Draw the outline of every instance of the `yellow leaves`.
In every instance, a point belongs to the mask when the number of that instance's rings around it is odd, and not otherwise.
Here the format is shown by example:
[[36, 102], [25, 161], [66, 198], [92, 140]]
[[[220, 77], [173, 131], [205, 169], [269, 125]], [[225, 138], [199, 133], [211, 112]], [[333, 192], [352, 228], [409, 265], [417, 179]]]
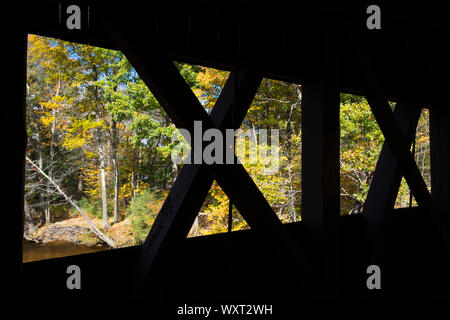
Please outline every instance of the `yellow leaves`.
[[66, 137], [63, 142], [63, 146], [68, 150], [72, 150], [75, 149], [80, 148], [85, 145], [86, 139], [80, 136], [69, 136], [71, 137]]
[[66, 96], [62, 96], [56, 95], [50, 100], [45, 102], [41, 102], [41, 106], [43, 107], [43, 111], [38, 112], [42, 114], [41, 118], [39, 120], [44, 127], [50, 127], [52, 126], [55, 119], [55, 116], [56, 112], [63, 108], [65, 104], [69, 103], [73, 100], [71, 99], [70, 99]]
[[[131, 200], [132, 196], [131, 173], [128, 178], [126, 183], [122, 184], [119, 189], [119, 199], [120, 201], [124, 201]], [[149, 184], [141, 181], [137, 181], [137, 187], [136, 185], [134, 191], [135, 195], [141, 195], [149, 186]]]
[[28, 45], [29, 43], [28, 52], [29, 52], [28, 56], [37, 59], [41, 58], [48, 49], [48, 44], [46, 40], [46, 38], [30, 34], [28, 37]]
[[227, 230], [228, 203], [228, 198], [215, 181], [211, 188], [210, 193], [210, 197], [206, 198], [209, 203], [205, 203], [205, 207], [203, 210], [207, 215], [206, 219], [208, 223], [208, 227], [207, 230], [199, 230], [204, 234], [212, 234], [226, 232]]
[[129, 179], [128, 178], [127, 182], [121, 185], [119, 191], [119, 200], [122, 201], [127, 199], [127, 200], [131, 199], [132, 193], [132, 189], [131, 184]]
[[92, 159], [97, 158], [98, 154], [95, 152], [91, 152], [86, 150], [85, 149], [84, 154], [87, 160], [88, 159]]
[[424, 136], [419, 136], [417, 140], [416, 141], [417, 144], [428, 144], [430, 143], [430, 139], [429, 136], [423, 135]]
[[70, 103], [73, 99], [74, 98], [69, 98], [66, 96], [55, 95], [52, 100], [53, 100], [55, 106], [61, 106], [65, 103]]
[[[66, 134], [62, 144], [67, 150], [72, 150], [84, 147], [85, 145], [90, 144], [93, 138], [93, 133], [88, 132], [83, 130], [84, 131], [78, 132], [74, 132], [73, 129], [69, 128], [68, 130], [67, 128], [67, 134]], [[91, 156], [87, 150], [85, 152], [88, 157], [96, 156], [96, 154], [92, 154]]]
[[95, 197], [99, 195], [100, 193], [100, 169], [96, 166], [95, 166], [91, 164], [82, 169], [81, 177], [82, 177], [84, 185], [84, 192], [89, 195]]
[[211, 90], [211, 88], [215, 85], [219, 85], [217, 86], [223, 87], [228, 75], [228, 72], [215, 69], [211, 68], [203, 67], [202, 68], [204, 72], [199, 72], [197, 76], [197, 81], [207, 90]]
[[149, 184], [141, 181], [138, 181], [137, 185], [135, 189], [135, 193], [137, 194], [141, 194], [148, 188]]
[[198, 72], [196, 79], [200, 84], [202, 88], [194, 88], [193, 91], [202, 104], [206, 109], [212, 108], [214, 105], [220, 92], [224, 85], [228, 77], [228, 72], [206, 67], [202, 67], [202, 72]]
[[199, 88], [193, 88], [193, 91], [197, 98], [200, 99], [201, 99], [202, 95], [204, 94], [204, 90]]
[[41, 105], [46, 109], [50, 111], [54, 109], [57, 109], [59, 105], [60, 104], [53, 102], [55, 101], [49, 101], [47, 102], [42, 102]]
[[51, 127], [53, 123], [54, 120], [54, 116], [51, 114], [44, 114], [39, 120], [44, 127]]
[[71, 150], [84, 147], [85, 146], [92, 143], [94, 131], [94, 129], [104, 126], [104, 122], [99, 122], [84, 118], [78, 118], [72, 120], [70, 127], [66, 127], [66, 134], [63, 143], [63, 145], [66, 149]]

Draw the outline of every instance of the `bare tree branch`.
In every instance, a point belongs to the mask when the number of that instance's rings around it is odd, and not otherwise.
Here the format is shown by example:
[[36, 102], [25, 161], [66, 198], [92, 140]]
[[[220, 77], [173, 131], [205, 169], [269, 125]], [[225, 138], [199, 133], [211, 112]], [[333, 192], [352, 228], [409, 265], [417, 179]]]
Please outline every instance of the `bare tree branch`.
[[98, 229], [98, 228], [87, 216], [70, 197], [65, 194], [59, 186], [59, 185], [54, 182], [51, 178], [27, 157], [26, 156], [26, 160], [55, 187], [62, 196], [80, 213], [87, 223], [89, 228], [93, 233], [97, 235], [97, 237], [103, 241], [108, 245], [113, 248], [115, 247], [115, 243]]

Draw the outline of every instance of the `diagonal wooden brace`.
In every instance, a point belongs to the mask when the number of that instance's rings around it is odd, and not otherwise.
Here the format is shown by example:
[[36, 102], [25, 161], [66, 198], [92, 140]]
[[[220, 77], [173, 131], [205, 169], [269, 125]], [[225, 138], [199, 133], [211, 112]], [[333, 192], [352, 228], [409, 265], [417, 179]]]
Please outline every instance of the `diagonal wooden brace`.
[[400, 165], [400, 168], [419, 206], [428, 211], [432, 218], [443, 243], [447, 251], [450, 252], [450, 239], [445, 222], [438, 209], [435, 205], [416, 163], [413, 156], [408, 148], [408, 144], [397, 123], [392, 112], [389, 104], [379, 84], [378, 78], [368, 54], [366, 50], [362, 47], [362, 42], [359, 35], [350, 31], [350, 40], [357, 58], [366, 82], [366, 96], [372, 111], [383, 134], [386, 142], [395, 156]]
[[[282, 230], [280, 221], [262, 194], [241, 164], [209, 166], [201, 163], [201, 165], [184, 165], [145, 242], [143, 248], [139, 274], [141, 279], [145, 277], [159, 253], [173, 247], [186, 236], [206, 196], [215, 176], [217, 181], [252, 229], [258, 230], [265, 234], [270, 234], [275, 243], [280, 242], [290, 253], [296, 265], [305, 265], [305, 260], [296, 242]], [[202, 121], [203, 129], [216, 128], [223, 130], [227, 128], [237, 128], [243, 120], [262, 78], [249, 70], [243, 70], [232, 72], [209, 118], [209, 116], [168, 57], [158, 50], [153, 50], [149, 56], [138, 48], [130, 46], [131, 41], [127, 41], [109, 25], [107, 28], [113, 38], [178, 128], [183, 128], [192, 133], [194, 121]], [[231, 115], [234, 94], [239, 103]], [[240, 89], [234, 92], [235, 84]]]
[[[364, 205], [364, 210], [363, 218], [366, 223], [368, 233], [373, 235], [379, 231], [382, 226], [383, 222], [389, 211], [393, 210], [401, 179], [401, 173], [399, 163], [387, 143], [385, 142], [380, 153], [369, 190]], [[402, 100], [397, 103], [394, 113], [406, 142], [410, 146], [414, 138], [414, 134], [419, 118], [421, 109], [408, 101]]]

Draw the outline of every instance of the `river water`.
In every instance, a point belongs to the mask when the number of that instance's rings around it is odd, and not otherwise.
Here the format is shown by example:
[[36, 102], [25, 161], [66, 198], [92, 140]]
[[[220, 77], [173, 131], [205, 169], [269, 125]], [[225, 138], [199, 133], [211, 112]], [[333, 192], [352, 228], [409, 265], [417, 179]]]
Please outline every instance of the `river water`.
[[44, 244], [40, 244], [24, 240], [23, 245], [23, 261], [24, 263], [28, 262], [61, 257], [74, 255], [107, 250], [109, 249], [108, 247], [75, 245], [70, 242], [60, 241]]

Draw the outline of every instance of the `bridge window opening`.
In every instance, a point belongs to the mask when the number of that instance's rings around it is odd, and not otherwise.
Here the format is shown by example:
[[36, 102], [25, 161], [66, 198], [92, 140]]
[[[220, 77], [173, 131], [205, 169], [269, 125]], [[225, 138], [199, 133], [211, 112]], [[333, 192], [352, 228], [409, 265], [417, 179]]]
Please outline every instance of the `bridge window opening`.
[[[251, 133], [256, 146], [255, 151], [258, 155], [258, 160], [255, 164], [250, 161], [241, 161], [248, 172], [282, 223], [289, 223], [301, 221], [301, 119], [302, 89], [300, 84], [266, 78], [264, 77], [251, 106], [240, 128]], [[238, 152], [238, 157], [243, 158], [244, 154]], [[245, 154], [247, 160], [252, 154]], [[244, 149], [251, 151], [251, 147]], [[247, 143], [251, 145], [250, 138]], [[266, 134], [268, 139], [263, 139]]]
[[345, 94], [341, 94], [340, 115], [340, 186], [341, 190], [340, 203], [341, 208], [340, 215], [354, 214], [361, 213], [373, 176], [379, 155], [381, 151], [384, 141], [384, 137], [379, 127], [367, 101], [364, 97], [355, 95]]
[[[298, 222], [301, 218], [301, 108], [301, 86], [297, 84], [264, 78], [261, 83], [245, 118], [240, 127], [240, 134], [236, 134], [236, 155], [280, 220], [284, 223]], [[215, 181], [190, 232], [190, 236], [214, 234], [227, 232], [228, 228], [229, 206], [229, 199]], [[250, 229], [248, 225], [233, 205], [231, 231]]]
[[[173, 162], [171, 154], [177, 143], [172, 140], [177, 129], [144, 83], [121, 52], [29, 34], [28, 39], [26, 98], [26, 119], [27, 139], [24, 198], [24, 242], [23, 261], [27, 262], [102, 250], [110, 248], [133, 246], [143, 243], [183, 164]], [[217, 98], [222, 78], [205, 68], [174, 62], [180, 73], [198, 96], [205, 108], [209, 110]], [[227, 72], [221, 75], [226, 80]]]
[[[30, 34], [28, 39], [26, 120], [28, 139], [26, 157], [24, 248], [24, 262], [120, 247], [137, 245], [143, 243], [183, 164], [173, 161], [172, 152], [184, 140], [179, 134], [179, 141], [172, 140], [177, 130], [168, 116], [122, 53], [117, 51], [62, 41]], [[264, 78], [241, 126], [236, 141], [236, 155], [283, 224], [301, 220], [301, 85]], [[208, 113], [212, 110], [229, 76], [229, 72], [175, 61], [178, 70]], [[205, 235], [228, 231], [229, 199], [215, 181], [188, 236]], [[249, 229], [247, 223], [233, 205], [231, 231]], [[257, 162], [251, 161], [256, 153]]]
[[[197, 216], [187, 237], [193, 237], [216, 234], [224, 233], [228, 232], [229, 212], [229, 198], [221, 188], [215, 180], [205, 200], [200, 211]], [[245, 230], [250, 228], [243, 217], [240, 214], [234, 206], [232, 208], [232, 224], [231, 231]]]
[[[415, 134], [415, 141], [410, 150], [413, 155], [419, 170], [428, 188], [429, 192], [431, 192], [431, 178], [430, 155], [430, 124], [429, 109], [422, 108]], [[418, 205], [404, 177], [403, 176], [395, 204], [395, 208], [401, 208], [414, 207]]]

